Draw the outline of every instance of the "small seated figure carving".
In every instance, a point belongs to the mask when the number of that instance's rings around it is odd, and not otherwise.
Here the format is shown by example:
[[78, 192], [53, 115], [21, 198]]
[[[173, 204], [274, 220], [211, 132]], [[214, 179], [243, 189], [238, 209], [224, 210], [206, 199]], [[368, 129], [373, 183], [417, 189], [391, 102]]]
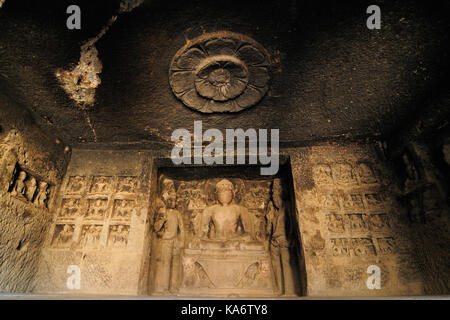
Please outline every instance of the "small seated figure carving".
[[120, 217], [124, 218], [130, 216], [130, 205], [127, 200], [121, 200], [119, 205], [116, 209], [116, 217]]
[[[234, 186], [229, 180], [223, 179], [216, 184], [216, 192], [218, 204], [207, 207], [203, 212], [200, 220], [200, 239], [217, 241], [222, 242], [218, 244], [210, 243], [212, 247], [221, 247], [242, 248], [241, 243], [254, 241], [253, 228], [247, 208], [232, 202], [234, 195]], [[200, 241], [196, 240], [192, 245], [198, 246]], [[202, 241], [201, 244], [205, 244], [209, 241]]]
[[69, 225], [65, 224], [60, 232], [57, 237], [56, 244], [60, 246], [62, 246], [68, 244], [71, 239], [72, 239], [74, 232], [73, 228]]
[[37, 188], [37, 183], [35, 178], [31, 178], [28, 184], [26, 193], [26, 197], [31, 203], [33, 200], [33, 198]]
[[99, 218], [103, 218], [106, 208], [107, 201], [103, 199], [95, 199], [91, 205], [88, 213], [89, 218], [94, 218], [92, 219]]
[[26, 188], [24, 180], [25, 180], [27, 176], [26, 172], [22, 171], [20, 171], [19, 175], [15, 183], [12, 191], [12, 195], [17, 196], [23, 197], [25, 196]]
[[107, 179], [104, 177], [100, 177], [98, 178], [97, 178], [92, 188], [92, 192], [103, 193], [107, 191], [108, 183]]
[[119, 184], [119, 192], [131, 193], [135, 193], [136, 183], [133, 177], [122, 177]]
[[122, 247], [127, 245], [128, 237], [128, 231], [123, 225], [119, 225], [113, 227], [110, 235], [113, 246]]
[[46, 203], [48, 196], [48, 192], [47, 187], [48, 189], [48, 184], [45, 182], [40, 182], [39, 186], [39, 190], [37, 195], [34, 201], [34, 205], [35, 204], [42, 207], [46, 207]]
[[100, 238], [101, 226], [98, 226], [92, 225], [88, 227], [86, 226], [84, 230], [81, 242], [82, 246], [88, 247], [92, 247], [96, 246]]

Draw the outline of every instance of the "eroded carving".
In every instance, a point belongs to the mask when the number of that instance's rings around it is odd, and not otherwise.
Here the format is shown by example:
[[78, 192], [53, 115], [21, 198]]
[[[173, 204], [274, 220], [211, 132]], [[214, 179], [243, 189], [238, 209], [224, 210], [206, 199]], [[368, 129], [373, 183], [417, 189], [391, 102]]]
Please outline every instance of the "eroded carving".
[[377, 238], [380, 254], [389, 254], [394, 253], [394, 238], [392, 237], [386, 237], [384, 238]]
[[183, 274], [182, 287], [187, 288], [214, 288], [215, 286], [209, 278], [201, 264], [196, 261], [192, 258], [187, 257], [183, 259]]
[[129, 200], [117, 199], [114, 202], [113, 218], [116, 219], [128, 219], [130, 218], [134, 208], [134, 201]]
[[373, 167], [369, 164], [364, 162], [358, 164], [357, 170], [359, 177], [360, 182], [364, 184], [373, 184], [378, 182], [378, 178], [377, 180]]
[[73, 225], [67, 224], [63, 224], [65, 225], [56, 225], [55, 228], [54, 236], [53, 238], [52, 245], [58, 247], [65, 247], [69, 246], [72, 242], [75, 226]]
[[27, 176], [26, 172], [20, 170], [18, 178], [15, 181], [12, 192], [10, 193], [14, 196], [19, 196], [23, 198], [25, 198], [26, 188], [25, 182], [24, 182]]
[[246, 270], [244, 275], [240, 281], [238, 282], [236, 286], [242, 288], [271, 288], [271, 281], [270, 283], [271, 276], [270, 274], [271, 270], [269, 261], [263, 260], [254, 263], [249, 266]]
[[98, 198], [100, 199], [88, 199], [88, 208], [86, 216], [85, 215], [86, 219], [104, 219], [107, 208], [108, 203], [108, 199], [102, 198]]
[[333, 238], [330, 239], [331, 243], [331, 248], [333, 256], [367, 256], [376, 255], [375, 247], [371, 238]]
[[86, 177], [78, 176], [71, 176], [70, 178], [69, 176], [68, 184], [66, 189], [66, 193], [71, 194], [79, 194], [83, 193], [86, 187]]
[[319, 164], [313, 167], [313, 175], [314, 179], [317, 184], [323, 184], [327, 185], [333, 183], [332, 171], [330, 166], [326, 164]]
[[390, 231], [391, 225], [389, 220], [387, 214], [374, 213], [366, 214], [361, 213], [339, 214], [333, 213], [327, 215], [327, 222], [328, 230], [333, 233], [342, 233], [346, 231], [357, 232], [363, 232], [369, 234], [372, 232], [386, 232]]
[[105, 177], [102, 176], [98, 177], [94, 177], [93, 180], [90, 192], [93, 193], [110, 193], [112, 190], [112, 178], [110, 177]]
[[114, 226], [110, 226], [110, 231], [108, 239], [108, 245], [114, 247], [118, 247], [122, 248], [127, 246], [128, 240], [129, 231], [130, 227], [126, 225], [112, 225]]
[[121, 193], [135, 193], [136, 191], [137, 185], [137, 181], [135, 177], [119, 177], [118, 182], [118, 192]]
[[102, 228], [102, 225], [84, 225], [82, 228], [80, 241], [79, 243], [81, 247], [86, 248], [96, 248], [98, 245], [100, 240], [100, 236]]
[[39, 184], [39, 187], [38, 192], [35, 199], [33, 203], [41, 207], [47, 207], [48, 191], [48, 184], [45, 182], [41, 181]]
[[80, 211], [80, 203], [81, 203], [80, 199], [63, 199], [62, 204], [62, 206], [60, 212], [60, 217], [65, 218], [73, 218], [79, 215]]
[[355, 182], [355, 178], [353, 173], [353, 169], [351, 165], [347, 163], [336, 163], [332, 165], [332, 170], [334, 181], [337, 184], [351, 184]]

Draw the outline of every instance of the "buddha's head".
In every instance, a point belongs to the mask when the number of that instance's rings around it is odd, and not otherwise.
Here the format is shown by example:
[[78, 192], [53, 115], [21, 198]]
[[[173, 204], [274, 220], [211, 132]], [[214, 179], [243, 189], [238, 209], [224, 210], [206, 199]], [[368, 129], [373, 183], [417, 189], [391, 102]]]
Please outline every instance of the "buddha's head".
[[226, 179], [223, 179], [216, 184], [216, 193], [218, 201], [223, 205], [228, 205], [233, 200], [234, 194], [234, 188], [233, 183]]
[[19, 180], [21, 181], [25, 180], [27, 176], [26, 172], [22, 171], [19, 173]]

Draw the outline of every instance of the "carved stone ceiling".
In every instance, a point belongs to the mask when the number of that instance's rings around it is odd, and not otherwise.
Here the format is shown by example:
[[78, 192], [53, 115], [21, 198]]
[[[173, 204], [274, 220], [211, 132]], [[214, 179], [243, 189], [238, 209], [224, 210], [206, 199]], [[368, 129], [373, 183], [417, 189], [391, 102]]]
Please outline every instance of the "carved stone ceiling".
[[[0, 90], [19, 105], [30, 109], [35, 120], [46, 132], [73, 146], [103, 146], [110, 147], [149, 146], [170, 141], [172, 130], [183, 127], [192, 130], [194, 120], [203, 120], [203, 128], [280, 128], [280, 141], [286, 145], [343, 137], [350, 138], [393, 134], [398, 127], [413, 119], [417, 112], [448, 92], [444, 85], [449, 73], [448, 39], [450, 5], [444, 1], [421, 4], [411, 1], [394, 4], [389, 1], [378, 1], [382, 11], [382, 31], [373, 31], [366, 28], [366, 7], [373, 3], [357, 1], [328, 3], [312, 1], [147, 1], [132, 10], [117, 14], [120, 1], [6, 1], [0, 11]], [[257, 104], [236, 113], [202, 113], [187, 107], [173, 93], [169, 80], [169, 68], [176, 53], [193, 39], [207, 33], [216, 33], [221, 31], [236, 33], [252, 39], [267, 51], [271, 64], [271, 72], [268, 90]], [[95, 102], [90, 105], [80, 105], [65, 90], [55, 75], [58, 70], [77, 70], [82, 43], [94, 38], [99, 63], [92, 87]], [[82, 29], [70, 31], [66, 27], [66, 7], [77, 3], [82, 9]], [[114, 14], [118, 18], [111, 23]]]

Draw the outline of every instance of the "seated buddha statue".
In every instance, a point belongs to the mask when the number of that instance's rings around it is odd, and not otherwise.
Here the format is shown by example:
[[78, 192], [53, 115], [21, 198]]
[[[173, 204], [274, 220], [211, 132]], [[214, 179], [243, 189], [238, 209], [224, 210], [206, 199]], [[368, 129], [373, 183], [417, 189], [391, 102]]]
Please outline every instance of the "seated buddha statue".
[[199, 237], [194, 243], [195, 248], [199, 246], [203, 248], [231, 248], [242, 249], [257, 243], [254, 239], [253, 225], [249, 211], [245, 207], [233, 202], [234, 194], [234, 187], [232, 182], [224, 178], [216, 184], [215, 189], [218, 203], [204, 209], [200, 216], [199, 227], [200, 232]]

